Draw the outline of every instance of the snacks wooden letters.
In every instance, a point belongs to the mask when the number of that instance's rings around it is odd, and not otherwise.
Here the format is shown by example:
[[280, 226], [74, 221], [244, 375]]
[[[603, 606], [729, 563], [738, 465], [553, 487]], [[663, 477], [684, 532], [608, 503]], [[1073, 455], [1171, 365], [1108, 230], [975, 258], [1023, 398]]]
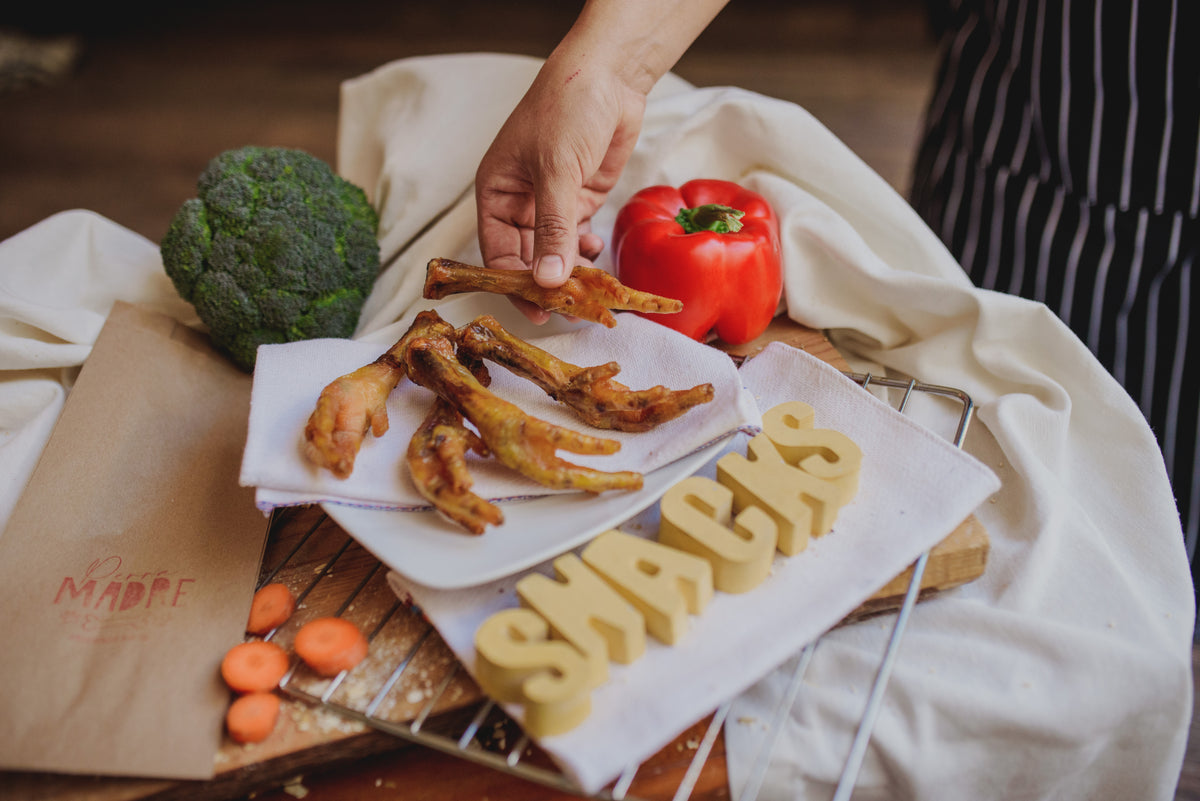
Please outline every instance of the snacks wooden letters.
[[857, 493], [858, 479], [862, 461], [862, 450], [846, 435], [836, 430], [815, 428], [812, 406], [794, 401], [775, 406], [763, 415], [763, 430], [785, 461], [812, 475], [836, 483], [843, 492], [842, 506], [849, 503]]
[[536, 573], [528, 575], [518, 582], [516, 589], [522, 603], [542, 616], [548, 623], [555, 637], [565, 640], [578, 649], [588, 661], [591, 688], [607, 681], [609, 660], [627, 665], [641, 656], [645, 649], [646, 622], [638, 610], [573, 554], [567, 554], [554, 561], [558, 581]]
[[702, 476], [691, 476], [672, 487], [660, 501], [661, 517], [659, 540], [662, 544], [703, 557], [712, 566], [714, 589], [729, 593], [742, 593], [752, 589], [768, 576], [777, 546], [778, 526], [768, 514], [757, 506], [746, 507], [735, 518], [732, 513], [734, 494], [728, 487]]
[[713, 597], [712, 568], [705, 560], [656, 542], [615, 530], [610, 530], [596, 537], [583, 551], [582, 558], [585, 564], [594, 570], [635, 606], [645, 619], [646, 627], [652, 636], [669, 645], [677, 642], [687, 630], [688, 614], [699, 614]]
[[822, 536], [831, 530], [844, 493], [837, 485], [812, 475], [786, 462], [766, 434], [758, 434], [747, 443], [748, 457], [731, 452], [717, 462], [717, 481], [733, 491], [735, 512], [751, 507], [761, 508], [773, 518], [778, 527], [778, 548], [784, 555], [792, 556], [806, 549], [811, 536]]
[[489, 617], [476, 632], [476, 674], [482, 688], [500, 702], [523, 704], [525, 731], [536, 737], [566, 732], [584, 720], [590, 711], [590, 691], [607, 679], [609, 660], [628, 664], [642, 655], [645, 632], [669, 646], [685, 637], [690, 615], [701, 614], [716, 590], [729, 593], [750, 592], [768, 577], [777, 550], [787, 558], [807, 548], [808, 540], [831, 532], [838, 511], [856, 495], [863, 454], [856, 444], [840, 432], [814, 428], [814, 409], [800, 401], [772, 407], [763, 417], [763, 432], [747, 442], [747, 455], [729, 453], [717, 462], [717, 481], [695, 476], [680, 481], [663, 496], [657, 542], [612, 529], [596, 537], [578, 557], [569, 554], [554, 561], [558, 581], [536, 573], [522, 578], [516, 588], [524, 607], [504, 610]]
[[546, 736], [570, 730], [590, 714], [590, 698], [587, 662], [574, 647], [563, 641], [549, 639], [549, 626], [541, 616], [529, 609], [515, 608], [501, 611], [489, 617], [476, 632], [476, 677], [482, 689], [498, 701], [524, 703], [526, 710], [524, 725], [532, 736]]

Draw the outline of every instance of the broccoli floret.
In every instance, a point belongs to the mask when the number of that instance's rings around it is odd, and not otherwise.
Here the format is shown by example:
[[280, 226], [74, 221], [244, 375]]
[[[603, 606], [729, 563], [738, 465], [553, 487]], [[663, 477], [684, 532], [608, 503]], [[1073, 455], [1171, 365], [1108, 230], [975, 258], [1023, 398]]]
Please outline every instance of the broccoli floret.
[[362, 189], [336, 175], [325, 162], [301, 150], [251, 146], [223, 152], [210, 162], [197, 181], [197, 197], [183, 202], [159, 245], [164, 268], [182, 297], [193, 304], [215, 343], [243, 370], [253, 371], [258, 345], [321, 337], [350, 337], [356, 328], [361, 310], [379, 272], [378, 217]]

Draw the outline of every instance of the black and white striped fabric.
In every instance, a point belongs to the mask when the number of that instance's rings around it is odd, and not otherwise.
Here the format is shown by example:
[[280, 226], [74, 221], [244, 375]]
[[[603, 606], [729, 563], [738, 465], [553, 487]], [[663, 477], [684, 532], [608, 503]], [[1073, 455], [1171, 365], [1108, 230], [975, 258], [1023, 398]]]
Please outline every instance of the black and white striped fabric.
[[1177, 498], [1194, 578], [1197, 573], [1196, 545], [1200, 530], [1200, 473], [1197, 469], [1200, 378], [1200, 339], [1195, 268], [1200, 244], [1200, 4], [1199, 0], [951, 0], [944, 11], [943, 57], [914, 173], [911, 203], [954, 252], [977, 285], [1035, 299], [1055, 310], [1138, 402], [1158, 437]]

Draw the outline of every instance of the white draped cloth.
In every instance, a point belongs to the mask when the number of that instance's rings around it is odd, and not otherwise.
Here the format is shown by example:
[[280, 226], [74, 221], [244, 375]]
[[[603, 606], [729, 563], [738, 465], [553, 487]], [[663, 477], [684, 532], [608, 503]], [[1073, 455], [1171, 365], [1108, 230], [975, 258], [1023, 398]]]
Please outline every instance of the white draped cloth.
[[[981, 579], [914, 609], [859, 778], [855, 799], [1170, 799], [1179, 775], [1192, 709], [1191, 649], [1195, 609], [1182, 533], [1160, 453], [1136, 405], [1065, 326], [1040, 304], [977, 289], [902, 198], [802, 108], [735, 88], [695, 88], [669, 75], [652, 93], [637, 151], [592, 227], [606, 238], [620, 204], [642, 186], [707, 177], [738, 181], [768, 197], [781, 217], [787, 315], [808, 326], [828, 330], [836, 346], [856, 365], [962, 389], [977, 403], [977, 418], [964, 447], [1001, 477], [1002, 489], [976, 512], [991, 537], [990, 563]], [[400, 318], [418, 299], [430, 254], [479, 263], [472, 184], [475, 167], [495, 132], [531, 81], [540, 62], [515, 55], [470, 54], [401, 60], [343, 84], [337, 171], [364, 188], [381, 213], [380, 241], [387, 266], [366, 306], [356, 337], [367, 336]], [[113, 300], [138, 302], [195, 322], [162, 273], [155, 244], [85, 211], [52, 217], [0, 246], [0, 526], [12, 509]], [[759, 798], [827, 798], [840, 773], [891, 626], [868, 621], [834, 630], [820, 640], [778, 742]], [[780, 671], [738, 697], [725, 727], [734, 797], [743, 786], [763, 727], [783, 694], [787, 673]]]

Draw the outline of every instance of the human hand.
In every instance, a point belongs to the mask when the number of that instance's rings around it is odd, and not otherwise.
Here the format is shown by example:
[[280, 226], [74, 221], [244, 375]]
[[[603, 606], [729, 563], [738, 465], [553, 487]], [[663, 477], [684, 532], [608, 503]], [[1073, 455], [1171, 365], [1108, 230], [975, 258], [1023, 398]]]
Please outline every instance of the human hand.
[[[564, 283], [577, 263], [588, 265], [602, 252], [603, 240], [590, 229], [590, 220], [620, 176], [639, 134], [646, 95], [623, 84], [616, 74], [595, 62], [572, 61], [568, 52], [559, 52], [547, 62], [482, 159], [475, 179], [480, 244], [485, 267], [496, 269], [533, 269], [536, 283], [551, 289]], [[550, 314], [523, 301], [514, 301], [532, 322], [543, 323]]]
[[[588, 0], [574, 26], [546, 61], [531, 86], [499, 132], [477, 169], [475, 187], [479, 241], [485, 267], [496, 269], [531, 269], [538, 285], [553, 289], [564, 283], [578, 263], [590, 264], [601, 252], [603, 240], [590, 230], [590, 220], [620, 177], [638, 138], [649, 91], [725, 4], [726, 0]], [[533, 323], [545, 322], [550, 314], [520, 301], [514, 301]]]

